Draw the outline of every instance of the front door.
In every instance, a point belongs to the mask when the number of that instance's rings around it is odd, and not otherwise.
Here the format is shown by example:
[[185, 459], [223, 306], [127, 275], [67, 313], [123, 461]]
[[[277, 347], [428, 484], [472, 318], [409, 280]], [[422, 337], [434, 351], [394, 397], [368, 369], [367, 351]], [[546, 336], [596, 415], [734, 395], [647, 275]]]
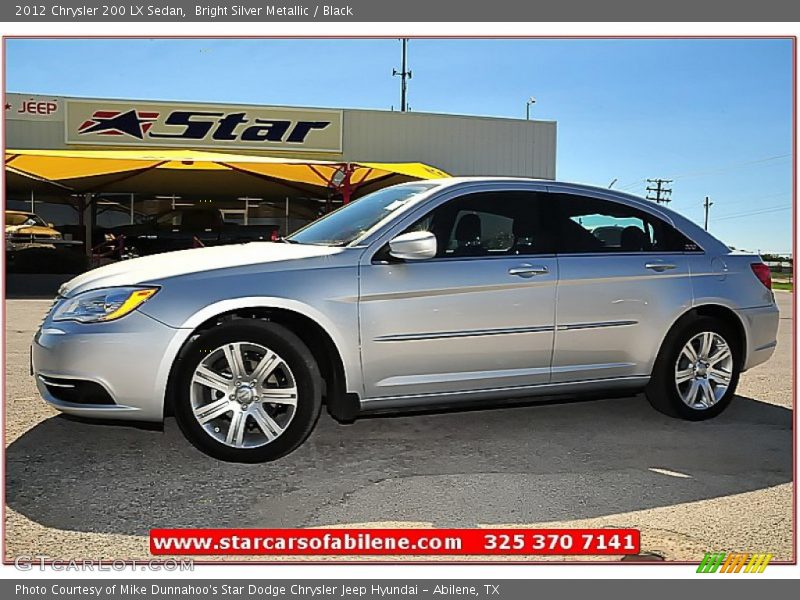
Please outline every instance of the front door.
[[378, 398], [464, 392], [549, 383], [553, 339], [557, 265], [552, 249], [552, 237], [543, 232], [538, 192], [503, 191], [463, 195], [438, 206], [407, 230], [429, 230], [437, 236], [438, 252], [434, 259], [404, 262], [391, 257], [386, 246], [372, 256], [366, 255], [361, 267], [360, 288], [360, 315], [365, 398]]

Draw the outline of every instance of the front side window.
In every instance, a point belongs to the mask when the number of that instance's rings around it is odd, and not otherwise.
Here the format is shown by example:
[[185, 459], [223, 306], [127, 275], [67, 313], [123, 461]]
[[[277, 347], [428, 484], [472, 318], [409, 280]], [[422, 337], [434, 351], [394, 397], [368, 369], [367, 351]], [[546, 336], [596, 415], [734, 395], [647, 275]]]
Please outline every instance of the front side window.
[[559, 253], [626, 253], [686, 251], [697, 251], [697, 246], [668, 224], [644, 211], [616, 202], [569, 194], [552, 194], [553, 205], [554, 229], [557, 233]]
[[511, 255], [526, 255], [552, 252], [552, 236], [547, 230], [541, 212], [541, 194], [533, 192], [501, 191], [469, 194], [449, 201], [439, 206], [414, 224], [407, 231], [429, 231], [437, 237], [437, 258], [485, 257]]

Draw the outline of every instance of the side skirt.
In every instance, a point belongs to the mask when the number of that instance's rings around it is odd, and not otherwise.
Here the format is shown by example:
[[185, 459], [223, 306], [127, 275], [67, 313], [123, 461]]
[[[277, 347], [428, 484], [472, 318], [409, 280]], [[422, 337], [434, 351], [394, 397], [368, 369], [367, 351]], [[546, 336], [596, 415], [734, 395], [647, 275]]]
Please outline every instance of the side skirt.
[[591, 398], [624, 397], [643, 391], [650, 379], [648, 376], [620, 378], [499, 388], [469, 391], [370, 398], [360, 399], [360, 414], [413, 411], [448, 408], [455, 408], [473, 405], [487, 405], [498, 406], [512, 404], [543, 402], [572, 398]]

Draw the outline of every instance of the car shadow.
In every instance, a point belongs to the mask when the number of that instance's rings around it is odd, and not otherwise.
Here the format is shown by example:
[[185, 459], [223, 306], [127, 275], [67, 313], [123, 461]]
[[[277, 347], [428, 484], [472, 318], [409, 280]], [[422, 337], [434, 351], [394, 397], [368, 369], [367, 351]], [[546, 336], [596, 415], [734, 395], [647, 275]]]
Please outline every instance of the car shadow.
[[586, 402], [564, 402], [508, 408], [362, 419], [351, 425], [340, 425], [324, 413], [309, 440], [294, 453], [272, 464], [246, 465], [219, 462], [201, 454], [186, 442], [171, 418], [161, 432], [50, 417], [15, 440], [6, 451], [6, 500], [9, 507], [41, 525], [66, 530], [141, 535], [156, 527], [295, 527], [361, 523], [418, 522], [467, 527], [496, 523], [530, 523], [601, 516], [726, 496], [792, 481], [792, 411], [741, 396], [717, 419], [696, 423], [671, 419], [653, 411], [642, 396]]

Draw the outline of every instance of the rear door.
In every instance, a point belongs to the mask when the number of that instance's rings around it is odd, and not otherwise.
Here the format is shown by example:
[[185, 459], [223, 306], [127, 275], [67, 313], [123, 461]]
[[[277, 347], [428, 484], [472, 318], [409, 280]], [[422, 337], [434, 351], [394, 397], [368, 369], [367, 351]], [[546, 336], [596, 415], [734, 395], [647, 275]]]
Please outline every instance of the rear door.
[[557, 233], [558, 266], [560, 275], [557, 295], [556, 328], [552, 370], [552, 382], [586, 381], [616, 378], [647, 376], [666, 332], [679, 315], [691, 307], [692, 289], [686, 251], [692, 251], [691, 244], [668, 223], [652, 213], [617, 201], [568, 193], [551, 192], [550, 196], [554, 229]]
[[489, 389], [542, 384], [549, 381], [553, 334], [557, 266], [550, 235], [542, 227], [540, 194], [533, 191], [500, 191], [466, 194], [445, 202], [404, 230], [429, 230], [437, 236], [438, 254], [434, 259], [402, 262], [389, 256], [385, 238], [379, 251], [366, 253], [361, 267], [360, 318], [366, 399], [431, 394], [470, 392]]

